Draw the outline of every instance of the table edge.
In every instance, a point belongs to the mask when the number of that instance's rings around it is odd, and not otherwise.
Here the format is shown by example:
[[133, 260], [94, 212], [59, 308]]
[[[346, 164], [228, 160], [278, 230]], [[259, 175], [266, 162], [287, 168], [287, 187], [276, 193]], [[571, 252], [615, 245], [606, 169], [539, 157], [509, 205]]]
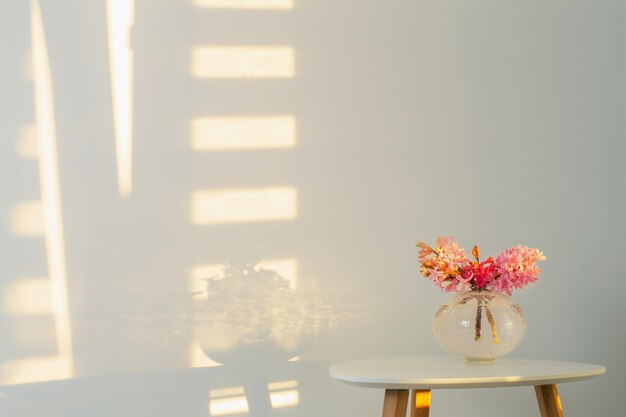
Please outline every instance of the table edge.
[[329, 373], [332, 378], [344, 383], [355, 386], [373, 388], [406, 389], [441, 389], [476, 388], [526, 386], [556, 384], [579, 381], [596, 377], [606, 373], [606, 367], [598, 365], [598, 369], [562, 374], [544, 375], [537, 377], [532, 377], [521, 379], [517, 379], [514, 377], [495, 377], [459, 378], [439, 379], [399, 380], [372, 379], [366, 382], [361, 378], [356, 378], [339, 373], [330, 368]]

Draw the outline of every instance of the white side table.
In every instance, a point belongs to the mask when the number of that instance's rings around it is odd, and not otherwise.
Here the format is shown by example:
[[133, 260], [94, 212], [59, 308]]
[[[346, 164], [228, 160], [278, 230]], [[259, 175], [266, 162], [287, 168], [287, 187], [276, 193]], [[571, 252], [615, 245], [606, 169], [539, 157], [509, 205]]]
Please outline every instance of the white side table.
[[410, 417], [429, 417], [431, 389], [477, 388], [488, 387], [534, 386], [540, 411], [542, 417], [563, 417], [562, 408], [556, 384], [586, 379], [605, 373], [604, 366], [580, 363], [524, 359], [499, 358], [492, 362], [468, 363], [463, 357], [388, 357], [349, 361], [333, 365], [330, 369], [331, 377], [349, 384], [364, 387], [385, 389], [382, 417], [405, 417], [409, 395], [411, 390]]

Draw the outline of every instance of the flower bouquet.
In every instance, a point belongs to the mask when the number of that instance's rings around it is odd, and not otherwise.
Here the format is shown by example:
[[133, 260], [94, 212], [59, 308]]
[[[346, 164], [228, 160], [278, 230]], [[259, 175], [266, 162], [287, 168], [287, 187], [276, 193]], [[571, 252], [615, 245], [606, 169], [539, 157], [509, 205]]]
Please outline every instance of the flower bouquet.
[[[537, 249], [519, 245], [502, 251], [496, 258], [490, 257], [481, 261], [479, 246], [474, 246], [469, 254], [451, 238], [439, 236], [434, 247], [420, 241], [415, 245], [420, 248], [419, 259], [422, 274], [445, 292], [456, 292], [460, 294], [441, 306], [435, 317], [433, 324], [438, 341], [449, 351], [463, 354], [469, 359], [488, 360], [508, 352], [518, 345], [524, 333], [526, 324], [522, 309], [509, 298], [513, 291], [536, 281], [541, 270], [536, 266], [537, 262], [547, 258]], [[483, 309], [491, 328], [492, 338], [488, 345], [481, 340]], [[471, 309], [473, 317], [467, 317], [468, 307], [475, 302], [476, 307]], [[474, 343], [469, 343], [470, 332]], [[499, 337], [498, 327], [502, 331]]]

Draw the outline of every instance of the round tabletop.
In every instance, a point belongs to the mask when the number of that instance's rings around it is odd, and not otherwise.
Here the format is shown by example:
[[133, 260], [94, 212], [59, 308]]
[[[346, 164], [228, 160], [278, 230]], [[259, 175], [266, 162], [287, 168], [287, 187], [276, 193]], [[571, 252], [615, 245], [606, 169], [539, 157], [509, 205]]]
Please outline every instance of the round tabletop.
[[590, 378], [605, 373], [605, 367], [597, 365], [570, 362], [507, 358], [498, 358], [491, 362], [469, 362], [461, 357], [446, 356], [440, 357], [385, 357], [351, 361], [335, 364], [330, 369], [331, 377], [352, 385], [374, 388], [399, 389], [469, 388], [535, 385], [544, 385], [575, 381]]

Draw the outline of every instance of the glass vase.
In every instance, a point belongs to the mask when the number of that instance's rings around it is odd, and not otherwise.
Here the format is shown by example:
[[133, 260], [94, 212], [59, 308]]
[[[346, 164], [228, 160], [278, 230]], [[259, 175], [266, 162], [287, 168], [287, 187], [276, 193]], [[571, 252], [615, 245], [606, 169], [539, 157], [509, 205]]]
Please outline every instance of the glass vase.
[[433, 330], [436, 338], [443, 348], [452, 353], [463, 356], [469, 361], [491, 361], [495, 358], [509, 353], [519, 345], [525, 333], [526, 327], [526, 320], [522, 309], [508, 296], [487, 290], [472, 290], [467, 292], [460, 293], [443, 303], [435, 315], [433, 322]]

